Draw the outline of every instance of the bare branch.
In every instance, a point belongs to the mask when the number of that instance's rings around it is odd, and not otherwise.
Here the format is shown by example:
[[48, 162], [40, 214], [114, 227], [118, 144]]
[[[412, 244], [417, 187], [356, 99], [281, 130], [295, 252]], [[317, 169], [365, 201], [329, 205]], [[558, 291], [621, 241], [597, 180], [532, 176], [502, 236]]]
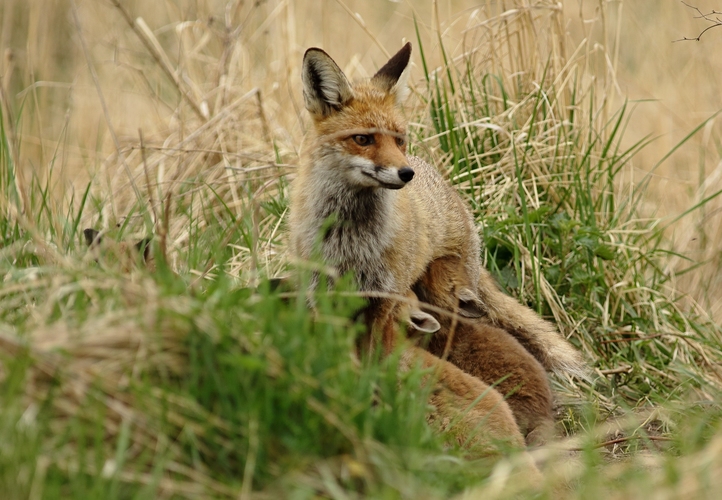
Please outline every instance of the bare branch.
[[696, 11], [698, 15], [693, 18], [698, 19], [702, 19], [710, 23], [712, 23], [700, 32], [697, 37], [693, 38], [684, 37], [672, 42], [687, 41], [700, 41], [701, 37], [708, 31], [714, 28], [722, 26], [722, 12], [713, 10], [706, 14], [701, 11], [698, 7], [690, 5], [683, 0], [680, 2], [689, 8], [690, 8]]

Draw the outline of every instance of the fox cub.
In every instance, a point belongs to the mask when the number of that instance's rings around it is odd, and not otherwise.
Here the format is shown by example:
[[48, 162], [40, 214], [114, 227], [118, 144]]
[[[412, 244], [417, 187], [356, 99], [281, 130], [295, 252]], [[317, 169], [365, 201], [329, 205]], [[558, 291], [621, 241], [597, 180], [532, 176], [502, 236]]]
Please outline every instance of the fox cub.
[[[479, 239], [471, 212], [456, 192], [431, 165], [416, 157], [407, 155], [406, 122], [401, 113], [401, 106], [408, 93], [407, 83], [411, 46], [408, 42], [370, 79], [352, 84], [328, 54], [317, 48], [309, 48], [304, 55], [302, 74], [304, 103], [314, 122], [307, 137], [297, 175], [291, 187], [289, 220], [290, 250], [296, 257], [307, 260], [318, 257], [342, 274], [352, 270], [361, 291], [405, 295], [424, 274], [430, 261], [447, 256], [458, 256], [463, 278], [457, 288], [461, 314], [470, 317], [489, 316], [492, 321], [523, 339], [548, 369], [582, 374], [583, 364], [578, 354], [549, 324], [496, 289], [492, 277], [481, 267]], [[371, 331], [380, 338], [383, 349], [390, 350], [396, 339], [395, 329], [391, 327], [395, 301], [388, 298], [372, 299], [365, 315]]]
[[[411, 345], [403, 351], [400, 361], [400, 371], [406, 371], [416, 364], [432, 369], [434, 374], [430, 376], [434, 384], [429, 402], [431, 409], [428, 419], [431, 423], [449, 432], [473, 459], [497, 455], [506, 446], [522, 451], [526, 443], [518, 424], [519, 420], [510, 399], [506, 400], [500, 392], [489, 385], [486, 379], [473, 376], [451, 363], [442, 359], [419, 347]], [[433, 316], [421, 310], [414, 294], [410, 292], [406, 301], [400, 302], [396, 310], [396, 319], [407, 325], [408, 332], [434, 333], [440, 329], [440, 324]], [[528, 452], [521, 451], [522, 468], [529, 483], [538, 485], [542, 483], [542, 477]]]
[[[540, 445], [553, 437], [554, 423], [552, 412], [553, 398], [548, 378], [543, 367], [517, 340], [504, 330], [490, 325], [487, 319], [476, 319], [456, 318], [456, 324], [451, 314], [431, 314], [422, 310], [412, 308], [408, 315], [408, 332], [431, 333], [425, 348], [432, 354], [448, 361], [466, 373], [494, 386], [505, 397], [528, 445]], [[448, 271], [459, 267], [454, 262], [458, 258], [450, 257], [433, 262], [424, 276], [414, 287], [415, 295], [424, 302], [431, 303], [453, 313], [457, 306], [455, 297], [456, 277]]]

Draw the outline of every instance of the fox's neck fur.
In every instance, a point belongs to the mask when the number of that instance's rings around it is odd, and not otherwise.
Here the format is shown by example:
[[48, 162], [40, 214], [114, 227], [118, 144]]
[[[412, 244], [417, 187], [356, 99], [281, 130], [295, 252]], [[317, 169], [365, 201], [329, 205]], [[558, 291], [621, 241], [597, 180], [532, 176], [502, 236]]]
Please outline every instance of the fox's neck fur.
[[290, 225], [293, 229], [292, 241], [296, 254], [303, 258], [311, 258], [320, 251], [323, 262], [333, 265], [341, 275], [352, 270], [361, 289], [367, 291], [397, 291], [398, 271], [391, 269], [390, 256], [395, 235], [399, 232], [399, 206], [409, 194], [398, 193], [414, 176], [406, 155], [406, 122], [399, 108], [408, 92], [407, 80], [411, 46], [407, 44], [370, 79], [352, 85], [335, 62], [323, 50], [311, 48], [305, 53], [302, 75], [305, 106], [313, 120], [313, 129], [305, 141], [305, 151], [293, 192]]
[[308, 229], [310, 235], [318, 235], [324, 225], [330, 223], [322, 237], [321, 250], [324, 261], [335, 266], [340, 274], [354, 270], [359, 287], [365, 291], [394, 291], [393, 277], [382, 258], [383, 250], [391, 244], [396, 231], [393, 225], [393, 215], [395, 202], [399, 192], [379, 187], [357, 188], [334, 176], [334, 172], [343, 167], [335, 163], [332, 155], [312, 155], [305, 166], [314, 172], [315, 182], [309, 183], [306, 196], [312, 207], [312, 215]]

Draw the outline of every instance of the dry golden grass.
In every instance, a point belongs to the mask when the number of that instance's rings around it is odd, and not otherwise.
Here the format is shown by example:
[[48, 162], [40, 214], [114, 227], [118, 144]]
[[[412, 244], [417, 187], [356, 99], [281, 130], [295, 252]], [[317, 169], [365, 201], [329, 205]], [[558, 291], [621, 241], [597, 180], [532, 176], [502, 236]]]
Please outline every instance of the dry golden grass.
[[[722, 164], [720, 160], [722, 123], [716, 115], [693, 137], [661, 164], [661, 160], [694, 129], [722, 109], [721, 79], [722, 63], [716, 55], [722, 48], [722, 29], [711, 29], [698, 42], [678, 40], [696, 37], [710, 24], [699, 19], [698, 13], [681, 2], [657, 2], [653, 0], [612, 3], [606, 13], [607, 34], [602, 36], [599, 23], [571, 26], [574, 37], [587, 36], [607, 47], [611, 58], [598, 64], [613, 68], [614, 83], [609, 86], [609, 95], [616, 104], [624, 99], [638, 103], [623, 138], [629, 145], [647, 136], [656, 137], [654, 143], [635, 156], [629, 177], [637, 182], [649, 175], [649, 190], [645, 198], [644, 211], [646, 215], [669, 221], [700, 201], [722, 189]], [[695, 262], [706, 263], [692, 272], [678, 278], [676, 285], [688, 293], [718, 320], [722, 322], [722, 289], [720, 252], [722, 248], [722, 199], [717, 198], [701, 209], [670, 225], [667, 233], [677, 251], [691, 258], [691, 263], [673, 257], [667, 265], [669, 273], [678, 273]], [[583, 2], [582, 16], [589, 20], [602, 18], [596, 2]], [[719, 8], [719, 3], [711, 0], [687, 1], [706, 13]], [[567, 2], [567, 11], [575, 8]]]

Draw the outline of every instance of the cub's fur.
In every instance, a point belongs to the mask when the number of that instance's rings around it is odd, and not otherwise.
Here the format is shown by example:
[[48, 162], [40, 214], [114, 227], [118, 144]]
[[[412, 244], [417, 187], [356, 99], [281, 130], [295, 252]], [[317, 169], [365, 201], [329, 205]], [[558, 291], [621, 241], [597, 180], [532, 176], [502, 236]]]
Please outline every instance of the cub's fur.
[[[407, 85], [411, 45], [407, 44], [370, 79], [352, 84], [328, 54], [317, 48], [308, 49], [304, 57], [302, 73], [304, 101], [314, 123], [307, 138], [297, 176], [291, 190], [289, 224], [291, 253], [304, 260], [319, 257], [342, 273], [353, 272], [361, 291], [403, 295], [422, 277], [430, 261], [447, 256], [457, 256], [461, 265], [461, 278], [456, 289], [460, 304], [460, 314], [470, 317], [488, 315], [491, 321], [515, 335], [548, 369], [583, 375], [584, 369], [580, 357], [549, 323], [498, 290], [493, 279], [480, 265], [480, 242], [471, 213], [454, 189], [444, 181], [434, 167], [418, 158], [406, 155], [406, 120], [402, 117], [400, 107], [408, 92]], [[389, 321], [395, 304], [391, 299], [375, 299], [365, 313], [367, 321], [387, 351], [393, 347], [396, 332]]]
[[113, 265], [118, 265], [123, 272], [129, 272], [137, 267], [141, 264], [150, 271], [154, 271], [156, 267], [152, 252], [150, 250], [151, 238], [144, 238], [134, 243], [122, 241], [121, 242], [109, 241], [101, 235], [100, 231], [90, 228], [88, 228], [83, 231], [85, 241], [94, 257], [96, 261], [101, 261]]
[[[451, 432], [459, 444], [465, 446], [469, 454], [474, 458], [487, 457], [500, 454], [500, 447], [510, 447], [519, 450], [524, 447], [525, 442], [511, 408], [498, 391], [480, 379], [470, 375], [447, 361], [443, 360], [416, 346], [408, 346], [403, 352], [400, 362], [400, 371], [406, 371], [416, 364], [420, 364], [423, 368], [433, 368], [435, 384], [429, 402], [432, 410], [428, 418], [433, 423]], [[395, 311], [395, 318], [408, 325], [409, 330], [433, 333], [441, 327], [434, 317], [420, 310], [414, 296], [410, 293], [409, 300], [399, 303]], [[527, 478], [533, 484], [542, 484], [542, 478], [529, 453], [523, 452], [522, 459]]]
[[[457, 317], [455, 323], [452, 314], [431, 314], [432, 319], [424, 318], [424, 311], [411, 310], [409, 331], [429, 332], [439, 330], [429, 338], [426, 349], [431, 353], [450, 362], [466, 373], [478, 378], [488, 384], [496, 384], [495, 388], [505, 397], [528, 444], [541, 445], [553, 436], [554, 422], [552, 413], [553, 397], [548, 378], [543, 367], [515, 338], [505, 331], [489, 324], [486, 318], [469, 319]], [[448, 271], [456, 267], [455, 258], [435, 260], [429, 267], [428, 271], [415, 287], [420, 300], [434, 304], [452, 313], [457, 309], [454, 275]], [[436, 318], [440, 326], [436, 328], [428, 325]]]

